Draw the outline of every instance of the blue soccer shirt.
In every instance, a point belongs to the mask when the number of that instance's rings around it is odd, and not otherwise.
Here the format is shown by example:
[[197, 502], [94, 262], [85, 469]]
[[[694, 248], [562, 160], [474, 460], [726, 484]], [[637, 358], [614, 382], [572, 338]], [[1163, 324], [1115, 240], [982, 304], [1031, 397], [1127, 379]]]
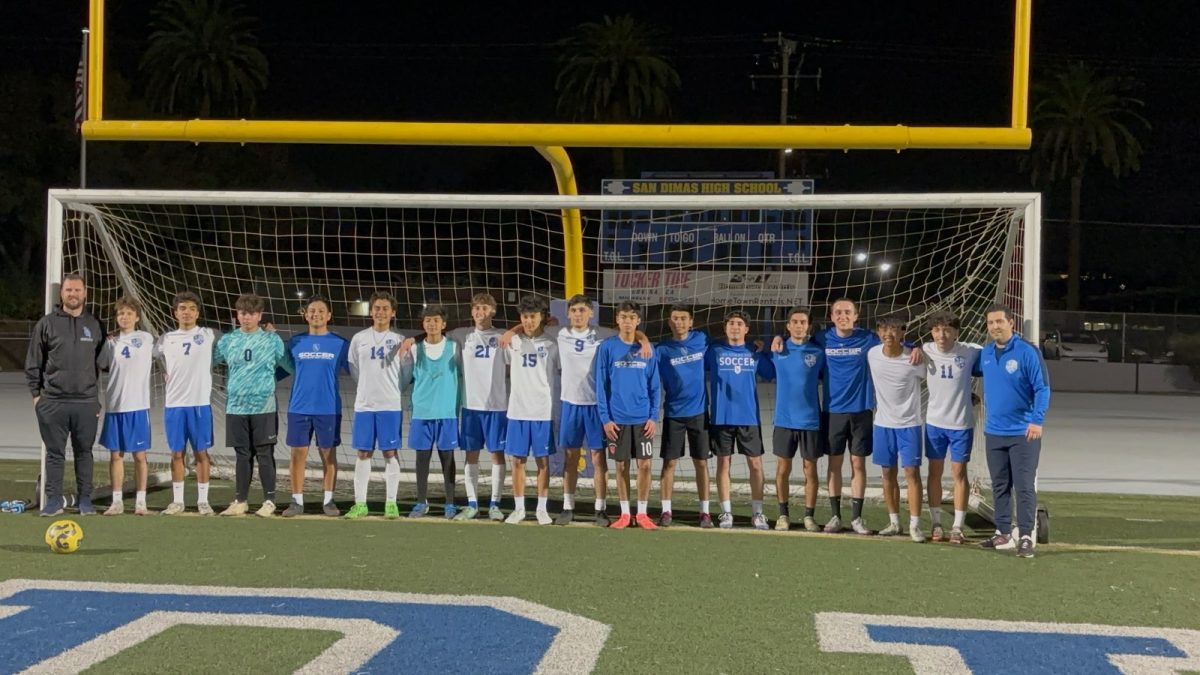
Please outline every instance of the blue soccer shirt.
[[825, 368], [825, 352], [810, 339], [798, 344], [789, 338], [784, 341], [782, 352], [768, 352], [764, 355], [770, 359], [776, 381], [776, 403], [773, 423], [778, 427], [802, 430], [820, 430], [820, 411], [821, 413], [819, 382]]
[[338, 380], [339, 369], [348, 372], [348, 340], [332, 332], [320, 335], [306, 333], [295, 334], [289, 341], [287, 352], [294, 366], [294, 373], [288, 409], [289, 413], [308, 415], [325, 415], [340, 414], [342, 408]]
[[813, 338], [817, 345], [823, 348], [826, 361], [826, 382], [828, 394], [828, 410], [832, 413], [856, 413], [873, 409], [875, 405], [874, 391], [867, 360], [867, 351], [881, 342], [876, 334], [863, 328], [855, 328], [849, 337], [840, 337], [835, 328], [831, 327], [826, 330], [816, 333]]
[[747, 344], [733, 346], [723, 342], [714, 342], [708, 348], [706, 355], [706, 367], [708, 371], [710, 386], [710, 423], [714, 425], [747, 426], [758, 426], [760, 422], [759, 407], [757, 393], [757, 376], [760, 364], [767, 362], [763, 354], [753, 351]]
[[704, 413], [706, 402], [705, 372], [704, 360], [709, 338], [704, 332], [692, 330], [682, 342], [669, 337], [656, 346], [656, 352], [664, 402], [664, 416], [668, 418], [690, 417]]
[[624, 425], [642, 424], [657, 417], [660, 395], [659, 375], [657, 371], [657, 357], [642, 358], [640, 354], [641, 346], [638, 342], [626, 343], [618, 336], [613, 336], [602, 342], [598, 349], [595, 362], [598, 412], [602, 422], [613, 422]]

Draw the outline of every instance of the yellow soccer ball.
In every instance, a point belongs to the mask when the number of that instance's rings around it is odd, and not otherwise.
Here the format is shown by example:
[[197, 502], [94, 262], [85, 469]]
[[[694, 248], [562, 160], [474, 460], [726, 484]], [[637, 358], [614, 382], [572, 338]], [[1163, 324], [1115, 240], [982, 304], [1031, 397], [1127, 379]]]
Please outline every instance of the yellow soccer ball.
[[78, 524], [70, 520], [57, 520], [47, 528], [44, 539], [46, 543], [54, 553], [65, 554], [73, 553], [78, 549], [83, 539], [83, 530]]

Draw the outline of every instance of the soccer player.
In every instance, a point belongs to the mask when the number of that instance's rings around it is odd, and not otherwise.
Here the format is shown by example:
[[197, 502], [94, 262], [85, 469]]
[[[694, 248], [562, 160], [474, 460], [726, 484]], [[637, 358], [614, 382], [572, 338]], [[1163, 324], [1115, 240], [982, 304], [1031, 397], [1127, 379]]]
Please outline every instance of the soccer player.
[[278, 426], [276, 397], [276, 369], [281, 368], [290, 372], [292, 368], [284, 343], [276, 333], [264, 330], [261, 325], [264, 303], [260, 296], [245, 293], [236, 300], [235, 307], [239, 329], [221, 336], [214, 353], [214, 364], [227, 364], [226, 443], [234, 448], [236, 457], [235, 474], [236, 493], [234, 502], [221, 512], [221, 516], [240, 516], [246, 514], [249, 488], [253, 473], [253, 464], [257, 458], [264, 500], [256, 515], [270, 518], [275, 512], [276, 469], [274, 455]]
[[879, 534], [885, 536], [900, 535], [899, 507], [898, 464], [905, 468], [910, 516], [909, 528], [912, 541], [923, 544], [925, 537], [919, 523], [922, 502], [920, 473], [922, 432], [920, 385], [926, 374], [924, 366], [911, 363], [911, 350], [903, 345], [904, 324], [898, 317], [881, 317], [877, 323], [877, 334], [882, 344], [871, 348], [867, 355], [877, 406], [873, 421], [873, 462], [882, 467], [884, 496], [890, 522]]
[[140, 303], [130, 297], [123, 297], [114, 304], [118, 331], [106, 340], [105, 346], [109, 368], [105, 384], [106, 411], [100, 441], [101, 445], [110, 451], [110, 474], [112, 485], [112, 504], [103, 515], [118, 515], [124, 512], [122, 489], [124, 478], [123, 458], [126, 452], [133, 454], [136, 486], [135, 515], [147, 515], [146, 496], [148, 469], [145, 452], [150, 448], [150, 381], [153, 357], [154, 338], [150, 333], [137, 329], [141, 308]]
[[213, 426], [211, 402], [213, 355], [218, 336], [214, 331], [197, 325], [201, 309], [200, 299], [195, 293], [184, 291], [176, 295], [173, 302], [173, 311], [178, 328], [161, 336], [155, 347], [155, 356], [162, 360], [165, 383], [164, 425], [168, 446], [171, 451], [172, 501], [162, 513], [170, 516], [184, 512], [185, 454], [190, 443], [196, 465], [197, 495], [197, 511], [202, 515], [213, 515], [208, 499], [211, 464], [208, 450], [213, 446]]
[[629, 463], [635, 457], [637, 462], [637, 491], [638, 501], [637, 526], [649, 530], [658, 529], [647, 512], [651, 483], [652, 441], [655, 431], [660, 395], [660, 387], [656, 356], [644, 357], [636, 334], [640, 320], [641, 308], [636, 302], [624, 301], [617, 308], [618, 335], [608, 338], [601, 344], [596, 356], [596, 388], [598, 410], [608, 444], [608, 449], [617, 464], [617, 484], [621, 515], [611, 527], [622, 530], [631, 524], [629, 497]]
[[537, 520], [540, 525], [549, 525], [554, 522], [547, 512], [549, 476], [549, 456], [554, 453], [552, 426], [554, 404], [559, 398], [559, 365], [558, 342], [544, 333], [544, 325], [549, 311], [545, 302], [536, 296], [524, 296], [518, 306], [522, 330], [505, 349], [510, 367], [511, 392], [508, 404], [508, 425], [505, 451], [511, 459], [515, 509], [506, 519], [505, 523], [518, 524], [526, 518], [525, 487], [525, 466], [528, 456], [532, 454], [537, 467]]
[[789, 497], [789, 481], [795, 456], [798, 452], [802, 459], [805, 482], [805, 502], [804, 529], [810, 532], [821, 531], [815, 520], [815, 509], [819, 487], [816, 463], [824, 453], [824, 440], [821, 428], [821, 404], [818, 384], [825, 366], [824, 351], [810, 339], [811, 311], [801, 306], [790, 310], [787, 325], [788, 337], [781, 351], [764, 354], [771, 362], [777, 384], [774, 417], [773, 453], [777, 459], [775, 480], [779, 511], [775, 529], [785, 531], [790, 528]]
[[472, 298], [471, 315], [475, 325], [452, 330], [448, 337], [459, 345], [462, 362], [464, 401], [460, 416], [459, 446], [465, 451], [464, 481], [468, 504], [454, 519], [469, 520], [475, 518], [478, 512], [479, 455], [485, 447], [491, 454], [491, 490], [488, 518], [493, 521], [504, 521], [504, 515], [500, 508], [506, 461], [504, 455], [507, 426], [508, 388], [506, 378], [505, 352], [498, 344], [503, 331], [492, 325], [498, 304], [491, 294], [481, 293]]
[[286, 518], [304, 513], [303, 496], [306, 461], [314, 436], [323, 467], [323, 514], [334, 518], [342, 514], [333, 500], [337, 471], [336, 447], [341, 443], [341, 400], [338, 382], [338, 370], [348, 370], [348, 340], [328, 330], [332, 315], [330, 302], [321, 295], [313, 295], [306, 302], [303, 314], [309, 330], [292, 336], [287, 345], [287, 355], [294, 369], [287, 419], [287, 444], [291, 449], [290, 476], [292, 501], [281, 515]]
[[925, 433], [925, 451], [929, 464], [927, 480], [927, 495], [931, 520], [931, 539], [936, 542], [945, 539], [941, 523], [942, 479], [945, 456], [950, 455], [954, 490], [953, 494], [954, 516], [949, 541], [955, 544], [964, 544], [963, 528], [969, 494], [967, 465], [970, 460], [973, 445], [974, 417], [972, 389], [973, 373], [977, 372], [982, 346], [958, 342], [960, 319], [952, 312], [936, 312], [928, 319], [928, 330], [933, 339], [925, 345], [928, 400]]
[[405, 356], [413, 364], [412, 417], [408, 445], [417, 455], [417, 501], [408, 517], [415, 518], [424, 517], [430, 511], [427, 497], [428, 479], [432, 458], [432, 451], [436, 448], [443, 473], [445, 501], [443, 513], [446, 518], [453, 518], [457, 512], [455, 504], [455, 467], [454, 450], [458, 448], [458, 420], [460, 364], [456, 343], [445, 338], [446, 311], [442, 306], [430, 305], [422, 312], [422, 323], [426, 339], [415, 344]]
[[675, 469], [686, 447], [692, 459], [697, 483], [701, 528], [712, 528], [713, 524], [709, 509], [709, 484], [708, 459], [710, 451], [704, 360], [709, 338], [704, 332], [693, 330], [693, 313], [688, 305], [674, 305], [669, 314], [670, 337], [661, 341], [656, 348], [664, 402], [663, 427], [660, 454], [663, 460], [660, 478], [661, 511], [659, 525], [665, 527], [672, 525], [672, 500]]
[[711, 344], [706, 353], [706, 366], [710, 380], [710, 436], [712, 451], [717, 457], [717, 487], [722, 509], [718, 522], [720, 529], [733, 528], [730, 476], [732, 456], [735, 449], [746, 458], [749, 471], [752, 503], [752, 523], [755, 529], [766, 530], [768, 526], [762, 507], [764, 480], [762, 457], [764, 451], [761, 435], [756, 379], [760, 365], [770, 361], [745, 342], [750, 324], [749, 314], [736, 309], [724, 317], [725, 341]]
[[399, 351], [405, 337], [391, 328], [396, 312], [396, 300], [389, 292], [374, 292], [368, 301], [373, 325], [355, 334], [350, 342], [347, 358], [349, 370], [356, 383], [355, 409], [352, 430], [352, 444], [357, 453], [354, 478], [355, 503], [344, 516], [348, 519], [358, 519], [368, 514], [367, 497], [373, 453], [377, 447], [381, 450], [385, 461], [384, 473], [386, 494], [384, 516], [391, 519], [400, 517], [397, 496], [401, 472], [397, 454], [400, 444], [402, 421], [402, 392], [406, 376], [405, 362]]
[[1040, 454], [1044, 420], [1050, 403], [1051, 392], [1039, 349], [1015, 334], [1012, 311], [1005, 305], [998, 304], [990, 306], [985, 314], [988, 332], [993, 342], [984, 348], [980, 363], [985, 401], [988, 413], [985, 428], [988, 465], [993, 487], [996, 533], [982, 544], [983, 548], [996, 549], [1011, 548], [1012, 491], [1017, 493], [1017, 557], [1033, 557], [1037, 508], [1036, 475]]

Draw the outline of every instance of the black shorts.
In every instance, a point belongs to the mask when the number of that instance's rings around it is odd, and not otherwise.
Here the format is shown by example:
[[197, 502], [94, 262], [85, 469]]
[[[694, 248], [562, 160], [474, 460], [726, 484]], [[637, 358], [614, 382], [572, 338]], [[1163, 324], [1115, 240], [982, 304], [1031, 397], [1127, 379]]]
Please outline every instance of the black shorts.
[[872, 452], [873, 426], [873, 411], [867, 410], [862, 412], [852, 413], [829, 413], [828, 446], [827, 453], [832, 456], [844, 455], [849, 444], [850, 455], [862, 457], [870, 456]]
[[665, 418], [662, 432], [660, 454], [663, 459], [670, 460], [682, 458], [684, 451], [685, 443], [693, 460], [708, 460], [710, 452], [710, 444], [708, 431], [707, 414], [702, 413], [691, 417]]
[[761, 456], [764, 452], [760, 428], [756, 426], [713, 425], [709, 430], [712, 453], [720, 458], [732, 455], [736, 446], [738, 452], [749, 457]]
[[243, 415], [227, 414], [225, 419], [226, 431], [226, 446], [236, 448], [245, 448], [276, 444], [278, 433], [278, 418], [276, 412], [251, 415]]
[[803, 460], [814, 461], [824, 455], [825, 434], [818, 430], [800, 430], [776, 426], [773, 433], [773, 455], [782, 458], [793, 459], [798, 452]]
[[616, 440], [607, 440], [607, 450], [608, 456], [619, 462], [627, 462], [633, 459], [653, 459], [652, 438], [645, 438], [644, 423], [632, 425], [618, 425], [618, 435]]

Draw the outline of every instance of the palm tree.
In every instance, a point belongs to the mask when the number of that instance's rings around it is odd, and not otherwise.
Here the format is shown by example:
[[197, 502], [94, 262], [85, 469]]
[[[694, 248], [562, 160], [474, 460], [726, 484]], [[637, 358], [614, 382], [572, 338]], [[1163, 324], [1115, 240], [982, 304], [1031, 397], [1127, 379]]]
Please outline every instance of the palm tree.
[[1084, 63], [1072, 63], [1034, 86], [1034, 105], [1030, 119], [1034, 135], [1030, 166], [1033, 183], [1043, 178], [1053, 182], [1067, 177], [1070, 182], [1069, 244], [1068, 255], [1068, 310], [1077, 310], [1080, 302], [1081, 244], [1080, 214], [1083, 178], [1095, 158], [1118, 179], [1138, 170], [1143, 149], [1136, 132], [1150, 129], [1150, 124], [1139, 112], [1145, 102], [1128, 95], [1134, 83], [1126, 77], [1100, 74]]
[[[558, 93], [558, 109], [573, 119], [607, 123], [627, 123], [643, 119], [667, 117], [670, 113], [670, 94], [680, 86], [680, 77], [661, 51], [663, 33], [654, 27], [640, 23], [627, 14], [613, 19], [605, 15], [603, 23], [589, 22], [578, 25], [574, 35], [558, 42], [562, 52], [555, 88]], [[613, 148], [614, 176], [621, 177], [624, 173], [624, 149]]]
[[213, 115], [238, 117], [253, 114], [258, 93], [265, 89], [268, 75], [267, 59], [257, 47], [254, 32], [256, 19], [241, 14], [242, 8], [240, 4], [223, 4], [221, 0], [164, 0], [153, 11], [152, 32], [139, 68], [149, 73], [147, 93], [154, 107], [161, 111], [206, 117]]

